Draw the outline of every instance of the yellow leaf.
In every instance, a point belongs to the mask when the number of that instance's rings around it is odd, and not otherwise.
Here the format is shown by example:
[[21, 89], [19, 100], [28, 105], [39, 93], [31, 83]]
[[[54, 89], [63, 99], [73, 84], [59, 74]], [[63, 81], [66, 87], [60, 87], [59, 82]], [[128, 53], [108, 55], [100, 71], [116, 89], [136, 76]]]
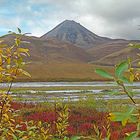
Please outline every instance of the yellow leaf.
[[113, 120], [116, 118], [114, 114], [113, 113], [109, 113], [109, 115], [108, 119]]
[[4, 42], [4, 40], [0, 40], [0, 43]]
[[29, 49], [25, 48], [27, 49], [23, 48], [18, 48], [18, 52], [20, 53], [24, 53], [28, 55], [29, 56], [30, 56], [29, 51]]
[[122, 121], [122, 126], [125, 126], [127, 122], [126, 118], [125, 120]]
[[10, 64], [11, 60], [10, 56], [8, 59], [7, 57], [7, 61], [8, 65]]
[[40, 126], [41, 128], [42, 123], [40, 120], [38, 123], [39, 128]]
[[10, 128], [10, 129], [14, 134], [15, 130], [11, 127]]
[[132, 83], [134, 81], [135, 77], [133, 73], [130, 73], [129, 79]]
[[9, 118], [10, 117], [6, 114], [3, 114], [3, 118], [4, 116], [7, 121]]
[[4, 70], [6, 70], [2, 67], [0, 67], [0, 72]]
[[136, 72], [135, 77], [137, 80], [140, 80], [140, 73], [138, 72]]
[[2, 63], [2, 57], [0, 55], [0, 66]]
[[15, 43], [18, 47], [19, 46], [21, 42], [22, 41], [18, 38], [15, 39]]
[[27, 71], [20, 69], [20, 72], [26, 76], [31, 77], [31, 76]]
[[25, 136], [21, 138], [24, 140], [27, 140], [28, 138], [29, 137]]

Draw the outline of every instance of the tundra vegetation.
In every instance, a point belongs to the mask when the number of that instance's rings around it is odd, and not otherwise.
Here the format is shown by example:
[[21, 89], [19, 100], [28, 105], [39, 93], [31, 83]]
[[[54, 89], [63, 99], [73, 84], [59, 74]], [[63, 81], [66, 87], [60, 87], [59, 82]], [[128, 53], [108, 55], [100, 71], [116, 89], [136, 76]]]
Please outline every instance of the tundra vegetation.
[[[10, 95], [13, 82], [19, 76], [23, 75], [31, 77], [29, 73], [22, 68], [29, 63], [25, 61], [27, 56], [29, 58], [29, 50], [21, 45], [24, 43], [29, 43], [21, 39], [27, 34], [22, 34], [20, 29], [18, 29], [18, 33], [10, 32], [13, 38], [13, 44], [7, 44], [1, 40], [0, 43], [0, 82], [6, 82], [9, 84], [9, 88], [0, 93], [0, 139], [3, 140], [69, 140], [100, 140], [104, 139], [109, 140], [118, 140], [124, 139], [128, 140], [139, 139], [140, 135], [140, 109], [139, 105], [136, 100], [133, 99], [133, 91], [126, 87], [125, 83], [133, 83], [134, 80], [139, 80], [139, 68], [132, 68], [132, 64], [131, 59], [126, 60], [115, 66], [115, 73], [116, 74], [112, 75], [104, 70], [100, 69], [96, 69], [96, 73], [104, 77], [115, 81], [118, 85], [117, 92], [113, 93], [116, 94], [120, 92], [119, 88], [121, 87], [121, 94], [126, 94], [130, 100], [127, 100], [128, 105], [122, 107], [115, 105], [124, 101], [112, 101], [108, 102], [101, 99], [97, 100], [91, 95], [87, 96], [86, 100], [82, 99], [76, 102], [68, 101], [67, 103], [62, 101], [64, 99], [56, 100], [54, 98], [54, 102], [47, 102], [35, 104], [31, 103], [27, 103], [17, 102], [13, 101], [11, 95]], [[131, 47], [135, 47], [140, 48], [140, 45], [131, 45]], [[103, 111], [98, 108], [105, 108], [106, 106], [109, 108]], [[118, 109], [113, 109], [112, 106], [116, 107]], [[115, 110], [120, 112], [111, 112]]]

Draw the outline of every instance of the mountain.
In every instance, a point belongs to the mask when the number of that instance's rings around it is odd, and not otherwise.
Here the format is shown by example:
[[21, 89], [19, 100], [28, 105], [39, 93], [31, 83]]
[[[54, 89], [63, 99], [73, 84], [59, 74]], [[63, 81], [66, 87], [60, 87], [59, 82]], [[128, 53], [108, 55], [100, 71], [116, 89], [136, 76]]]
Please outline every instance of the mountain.
[[[131, 40], [117, 39], [112, 39], [99, 36], [95, 34], [88, 30], [80, 24], [73, 21], [66, 20], [47, 33], [41, 37], [23, 36], [23, 40], [30, 42], [29, 44], [26, 44], [26, 46], [22, 45], [22, 47], [26, 47], [29, 48], [31, 57], [26, 59], [31, 62], [29, 66], [25, 68], [31, 73], [32, 77], [31, 79], [26, 79], [22, 77], [18, 80], [37, 81], [85, 81], [98, 80], [102, 80], [101, 77], [94, 73], [95, 68], [103, 68], [108, 70], [112, 73], [112, 67], [119, 62], [130, 57], [134, 60], [138, 58], [136, 54], [140, 51], [137, 49], [128, 47], [128, 43], [140, 43], [140, 41]], [[10, 44], [11, 44], [14, 37], [13, 35], [7, 35], [0, 38], [1, 39]]]
[[41, 36], [41, 39], [45, 40], [49, 38], [54, 39], [54, 38], [60, 41], [67, 42], [68, 42], [82, 48], [84, 48], [86, 49], [97, 45], [105, 43], [111, 40], [111, 39], [103, 37], [101, 37], [93, 33], [78, 23], [72, 20], [65, 20], [65, 21], [61, 23], [53, 29], [47, 33], [45, 35]]
[[[82, 81], [86, 80], [87, 81], [91, 80], [94, 75], [92, 72], [93, 66], [87, 63], [93, 58], [85, 51], [85, 50], [67, 42], [62, 42], [58, 40], [54, 39], [51, 39], [43, 40], [37, 37], [25, 36], [23, 36], [22, 39], [24, 41], [31, 42], [25, 45], [23, 43], [22, 47], [24, 47], [28, 48], [30, 53], [30, 57], [26, 59], [31, 63], [27, 65], [26, 70], [31, 74], [32, 78], [22, 77], [17, 80], [21, 81], [78, 81]], [[15, 37], [11, 35], [7, 35], [0, 38], [6, 42], [6, 43], [11, 44], [12, 44]]]
[[89, 63], [91, 63], [103, 65], [113, 65], [119, 62], [123, 59], [128, 59], [126, 58], [130, 57], [134, 59], [137, 59], [137, 55], [135, 55], [138, 51], [138, 49], [133, 49], [128, 47], [128, 44], [131, 43], [136, 43], [140, 41], [129, 40], [121, 39], [113, 39], [99, 36], [93, 33], [78, 23], [72, 20], [65, 20], [65, 21], [61, 23], [53, 29], [41, 37], [40, 39], [44, 40], [51, 39], [55, 39], [60, 41], [63, 42], [71, 43], [71, 45], [74, 45], [80, 48], [83, 48], [88, 54], [90, 56]]
[[[89, 62], [91, 63], [100, 65], [113, 66], [118, 63], [122, 61], [122, 60], [126, 60], [128, 58], [132, 58], [130, 59], [134, 60], [138, 59], [138, 55], [137, 55], [139, 51], [139, 49], [130, 47], [129, 46], [128, 44], [133, 43], [133, 44], [138, 43], [140, 43], [140, 41], [136, 40], [127, 40], [119, 39], [115, 39], [107, 43], [101, 44], [103, 45], [98, 45], [95, 47], [88, 49], [87, 51], [92, 57], [93, 55], [93, 61]], [[136, 63], [135, 64], [136, 66]]]
[[[30, 43], [26, 44], [21, 45], [24, 47], [24, 46], [29, 48], [31, 55], [31, 61], [36, 62], [38, 62], [49, 63], [53, 61], [64, 62], [84, 62], [86, 63], [92, 60], [92, 56], [88, 54], [85, 50], [67, 42], [63, 42], [55, 39], [49, 39], [43, 40], [37, 37], [23, 36], [22, 38], [23, 42], [24, 40]], [[14, 36], [8, 35], [6, 36], [4, 36], [3, 39], [6, 42], [12, 43], [12, 40], [14, 40]]]

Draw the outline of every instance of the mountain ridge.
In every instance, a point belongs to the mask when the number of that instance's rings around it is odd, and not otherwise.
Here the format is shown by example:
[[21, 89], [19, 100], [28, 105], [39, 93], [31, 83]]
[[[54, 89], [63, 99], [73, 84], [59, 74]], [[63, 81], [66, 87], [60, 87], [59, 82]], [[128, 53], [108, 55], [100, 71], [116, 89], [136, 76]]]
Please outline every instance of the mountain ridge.
[[51, 38], [55, 38], [61, 41], [68, 42], [78, 46], [78, 47], [85, 48], [85, 49], [88, 48], [95, 46], [98, 44], [101, 44], [111, 40], [110, 38], [105, 37], [101, 37], [95, 34], [80, 24], [72, 20], [66, 20], [64, 21], [55, 27], [47, 33], [40, 37], [40, 38], [46, 40], [44, 39]]

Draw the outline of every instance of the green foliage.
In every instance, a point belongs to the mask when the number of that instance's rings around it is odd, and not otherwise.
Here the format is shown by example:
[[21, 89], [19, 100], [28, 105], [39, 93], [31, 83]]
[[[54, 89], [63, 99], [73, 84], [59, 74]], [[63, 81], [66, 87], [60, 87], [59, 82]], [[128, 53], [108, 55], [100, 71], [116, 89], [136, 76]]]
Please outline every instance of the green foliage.
[[[99, 127], [93, 124], [93, 128], [95, 133], [95, 137], [90, 137], [78, 136], [68, 137], [67, 127], [69, 126], [68, 117], [69, 119], [69, 111], [68, 106], [63, 103], [56, 103], [55, 106], [56, 119], [53, 123], [55, 126], [55, 134], [52, 135], [50, 131], [51, 124], [49, 124], [46, 122], [39, 121], [39, 122], [32, 121], [16, 123], [17, 112], [11, 108], [11, 103], [12, 99], [9, 93], [11, 89], [13, 81], [20, 75], [24, 75], [30, 77], [30, 74], [22, 68], [28, 63], [24, 61], [25, 58], [30, 56], [28, 48], [23, 48], [21, 44], [24, 43], [21, 38], [26, 34], [22, 34], [20, 29], [18, 27], [18, 34], [12, 32], [8, 32], [12, 35], [16, 37], [15, 38], [12, 45], [5, 44], [3, 40], [0, 41], [0, 81], [9, 83], [9, 87], [6, 93], [1, 93], [0, 96], [0, 139], [3, 140], [60, 140], [78, 140], [82, 139], [93, 140], [102, 140], [102, 133]], [[133, 82], [136, 78], [139, 79], [138, 71], [136, 74], [133, 68], [132, 68], [129, 60], [126, 60], [115, 66], [115, 75], [113, 76], [109, 73], [104, 70], [100, 69], [96, 69], [96, 73], [104, 77], [115, 81], [122, 90], [124, 95], [125, 93], [133, 103], [133, 107], [129, 107], [126, 112], [114, 112], [110, 113], [106, 130], [107, 130], [107, 136], [106, 140], [110, 140], [110, 121], [117, 121], [121, 122], [124, 127], [128, 122], [137, 123], [137, 130], [134, 132], [126, 134], [126, 140], [132, 140], [138, 137], [140, 130], [140, 109], [134, 100], [132, 95], [130, 91], [126, 88], [125, 83]], [[139, 45], [130, 45], [136, 48], [140, 48]], [[25, 131], [20, 129], [25, 125]], [[127, 77], [126, 75], [127, 72]]]
[[105, 78], [112, 79], [113, 79], [113, 76], [104, 70], [100, 69], [96, 69], [95, 72]]
[[70, 139], [72, 140], [80, 140], [80, 137], [79, 136], [75, 136]]
[[123, 122], [122, 123], [122, 125], [125, 126], [127, 122], [131, 122], [135, 123], [137, 120], [136, 116], [134, 115], [136, 114], [133, 114], [135, 108], [133, 107], [129, 107], [126, 112], [116, 112], [110, 113], [110, 120], [117, 121]]
[[135, 140], [133, 139], [137, 140], [139, 140], [135, 138], [139, 135], [138, 134], [137, 132], [133, 132], [129, 134], [125, 134], [128, 135], [125, 139], [126, 140]]
[[[124, 127], [128, 122], [132, 123], [136, 123], [137, 125], [137, 131], [129, 134], [127, 132], [126, 140], [132, 140], [138, 137], [140, 129], [138, 126], [140, 125], [140, 108], [136, 106], [138, 105], [137, 104], [133, 98], [133, 94], [131, 90], [130, 92], [127, 87], [126, 88], [125, 83], [132, 83], [135, 79], [139, 80], [139, 71], [136, 71], [136, 73], [133, 67], [132, 69], [131, 59], [127, 59], [129, 60], [124, 61], [119, 64], [115, 66], [115, 74], [114, 78], [112, 78], [118, 85], [122, 90], [124, 95], [125, 93], [129, 98], [131, 102], [132, 102], [134, 106], [132, 107], [130, 106], [127, 110], [126, 112], [114, 112], [110, 113], [109, 119], [112, 121], [117, 121], [121, 122]], [[110, 74], [101, 69], [97, 69], [95, 72], [100, 75], [106, 78], [110, 79]], [[130, 46], [136, 48], [140, 48], [140, 45], [138, 44], [130, 44]], [[115, 93], [115, 92], [113, 93], [118, 94], [117, 92]], [[126, 75], [127, 72], [127, 77]]]
[[129, 67], [128, 62], [129, 61], [123, 61], [125, 62], [121, 62], [118, 66], [117, 64], [115, 71], [115, 76], [118, 78], [122, 77], [123, 73], [127, 70], [128, 70], [128, 65]]

